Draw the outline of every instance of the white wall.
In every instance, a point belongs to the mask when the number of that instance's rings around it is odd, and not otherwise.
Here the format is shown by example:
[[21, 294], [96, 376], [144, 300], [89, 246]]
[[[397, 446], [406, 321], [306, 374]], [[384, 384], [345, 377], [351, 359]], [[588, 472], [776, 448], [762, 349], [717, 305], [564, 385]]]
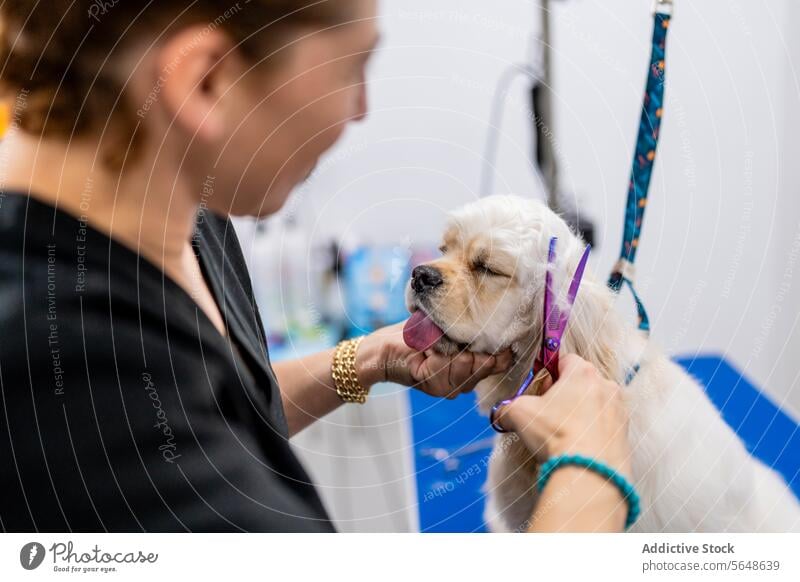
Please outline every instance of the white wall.
[[[797, 325], [800, 292], [791, 272], [800, 273], [797, 253], [790, 250], [800, 231], [800, 151], [793, 137], [800, 121], [799, 41], [792, 23], [800, 23], [800, 7], [787, 0], [677, 0], [668, 54], [668, 103], [644, 238], [639, 255], [639, 286], [653, 317], [654, 337], [672, 353], [723, 352], [777, 398], [800, 412], [800, 332]], [[371, 118], [352, 130], [290, 206], [301, 213], [317, 236], [343, 233], [367, 242], [416, 244], [435, 241], [447, 211], [476, 197], [492, 90], [503, 69], [529, 55], [529, 33], [535, 28], [536, 3], [520, 0], [489, 2], [482, 0], [384, 0], [383, 9], [384, 42], [371, 73]], [[597, 269], [605, 274], [618, 253], [625, 193], [648, 57], [651, 0], [571, 0], [554, 4], [555, 80], [556, 103], [555, 144], [562, 158], [565, 187], [601, 226], [600, 250], [595, 257]], [[497, 175], [497, 191], [541, 196], [541, 188], [529, 161], [531, 142], [523, 80], [510, 95]]]
[[781, 315], [778, 320], [772, 344], [778, 355], [774, 376], [776, 384], [794, 405], [796, 411], [800, 406], [800, 326], [800, 265], [797, 260], [800, 246], [800, 147], [795, 135], [800, 125], [800, 35], [794, 34], [794, 24], [800, 22], [800, 2], [789, 2], [781, 22], [786, 24], [779, 38], [781, 45], [784, 76], [784, 106], [785, 118], [782, 125], [781, 162], [781, 193], [777, 215], [783, 217], [783, 224], [779, 229], [777, 275], [786, 297]]

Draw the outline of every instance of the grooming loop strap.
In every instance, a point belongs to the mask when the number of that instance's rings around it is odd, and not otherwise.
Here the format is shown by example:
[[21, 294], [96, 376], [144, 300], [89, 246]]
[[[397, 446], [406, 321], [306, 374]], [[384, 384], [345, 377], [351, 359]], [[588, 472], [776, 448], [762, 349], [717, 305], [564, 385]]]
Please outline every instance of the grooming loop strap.
[[618, 293], [621, 289], [623, 285], [627, 285], [633, 297], [636, 306], [640, 330], [646, 333], [650, 333], [650, 328], [649, 317], [647, 313], [643, 302], [637, 292], [634, 285], [635, 277], [635, 265], [624, 259], [620, 259], [615, 266], [609, 281], [609, 285], [613, 291]]
[[625, 283], [633, 293], [639, 315], [639, 328], [644, 331], [649, 331], [649, 320], [642, 302], [634, 288], [633, 268], [638, 248], [658, 144], [664, 104], [664, 98], [666, 42], [673, 6], [672, 0], [656, 0], [654, 15], [654, 26], [652, 42], [652, 50], [634, 157], [628, 191], [622, 247], [619, 260], [612, 273], [608, 283], [609, 287], [615, 292], [619, 292]]
[[673, 0], [655, 0], [654, 7], [654, 13], [664, 14], [670, 16], [672, 15], [673, 11]]
[[635, 281], [635, 276], [636, 272], [635, 265], [623, 258], [618, 261], [615, 265], [612, 272], [620, 275], [625, 279], [632, 282]]

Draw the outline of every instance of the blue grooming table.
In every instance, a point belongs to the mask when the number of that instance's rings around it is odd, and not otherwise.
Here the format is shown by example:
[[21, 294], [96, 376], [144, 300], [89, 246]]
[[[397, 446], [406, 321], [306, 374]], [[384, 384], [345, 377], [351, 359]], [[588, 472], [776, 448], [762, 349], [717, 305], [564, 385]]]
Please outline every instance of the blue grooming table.
[[[482, 517], [485, 499], [481, 488], [486, 479], [493, 432], [489, 427], [486, 418], [478, 414], [473, 397], [463, 397], [454, 401], [434, 399], [416, 391], [410, 391], [421, 532], [481, 532], [486, 530]], [[745, 375], [719, 356], [702, 355], [675, 360], [704, 385], [707, 393], [726, 421], [738, 434], [752, 454], [782, 474], [795, 493], [800, 498], [800, 425], [748, 380]]]

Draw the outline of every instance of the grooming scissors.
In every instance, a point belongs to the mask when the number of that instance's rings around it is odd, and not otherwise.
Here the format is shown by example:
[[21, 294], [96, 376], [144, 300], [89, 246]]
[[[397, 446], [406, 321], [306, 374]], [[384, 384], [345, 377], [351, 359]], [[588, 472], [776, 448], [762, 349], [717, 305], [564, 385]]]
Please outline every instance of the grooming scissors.
[[559, 307], [553, 287], [553, 269], [556, 259], [556, 252], [557, 236], [550, 239], [544, 299], [544, 309], [542, 345], [530, 371], [513, 397], [499, 402], [492, 407], [490, 417], [491, 426], [496, 431], [500, 433], [508, 432], [497, 424], [496, 416], [500, 408], [512, 402], [524, 394], [541, 371], [545, 369], [554, 381], [558, 380], [558, 370], [559, 352], [562, 340], [583, 276], [592, 246], [587, 246], [579, 263], [568, 291], [564, 310]]

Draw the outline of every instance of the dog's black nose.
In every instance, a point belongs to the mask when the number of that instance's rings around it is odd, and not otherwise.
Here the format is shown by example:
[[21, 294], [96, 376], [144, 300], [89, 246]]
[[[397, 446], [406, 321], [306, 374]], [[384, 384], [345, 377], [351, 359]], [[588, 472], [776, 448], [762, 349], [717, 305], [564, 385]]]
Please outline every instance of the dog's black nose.
[[422, 265], [415, 268], [412, 274], [412, 287], [416, 293], [422, 293], [436, 288], [443, 284], [443, 279], [440, 271], [434, 267]]

